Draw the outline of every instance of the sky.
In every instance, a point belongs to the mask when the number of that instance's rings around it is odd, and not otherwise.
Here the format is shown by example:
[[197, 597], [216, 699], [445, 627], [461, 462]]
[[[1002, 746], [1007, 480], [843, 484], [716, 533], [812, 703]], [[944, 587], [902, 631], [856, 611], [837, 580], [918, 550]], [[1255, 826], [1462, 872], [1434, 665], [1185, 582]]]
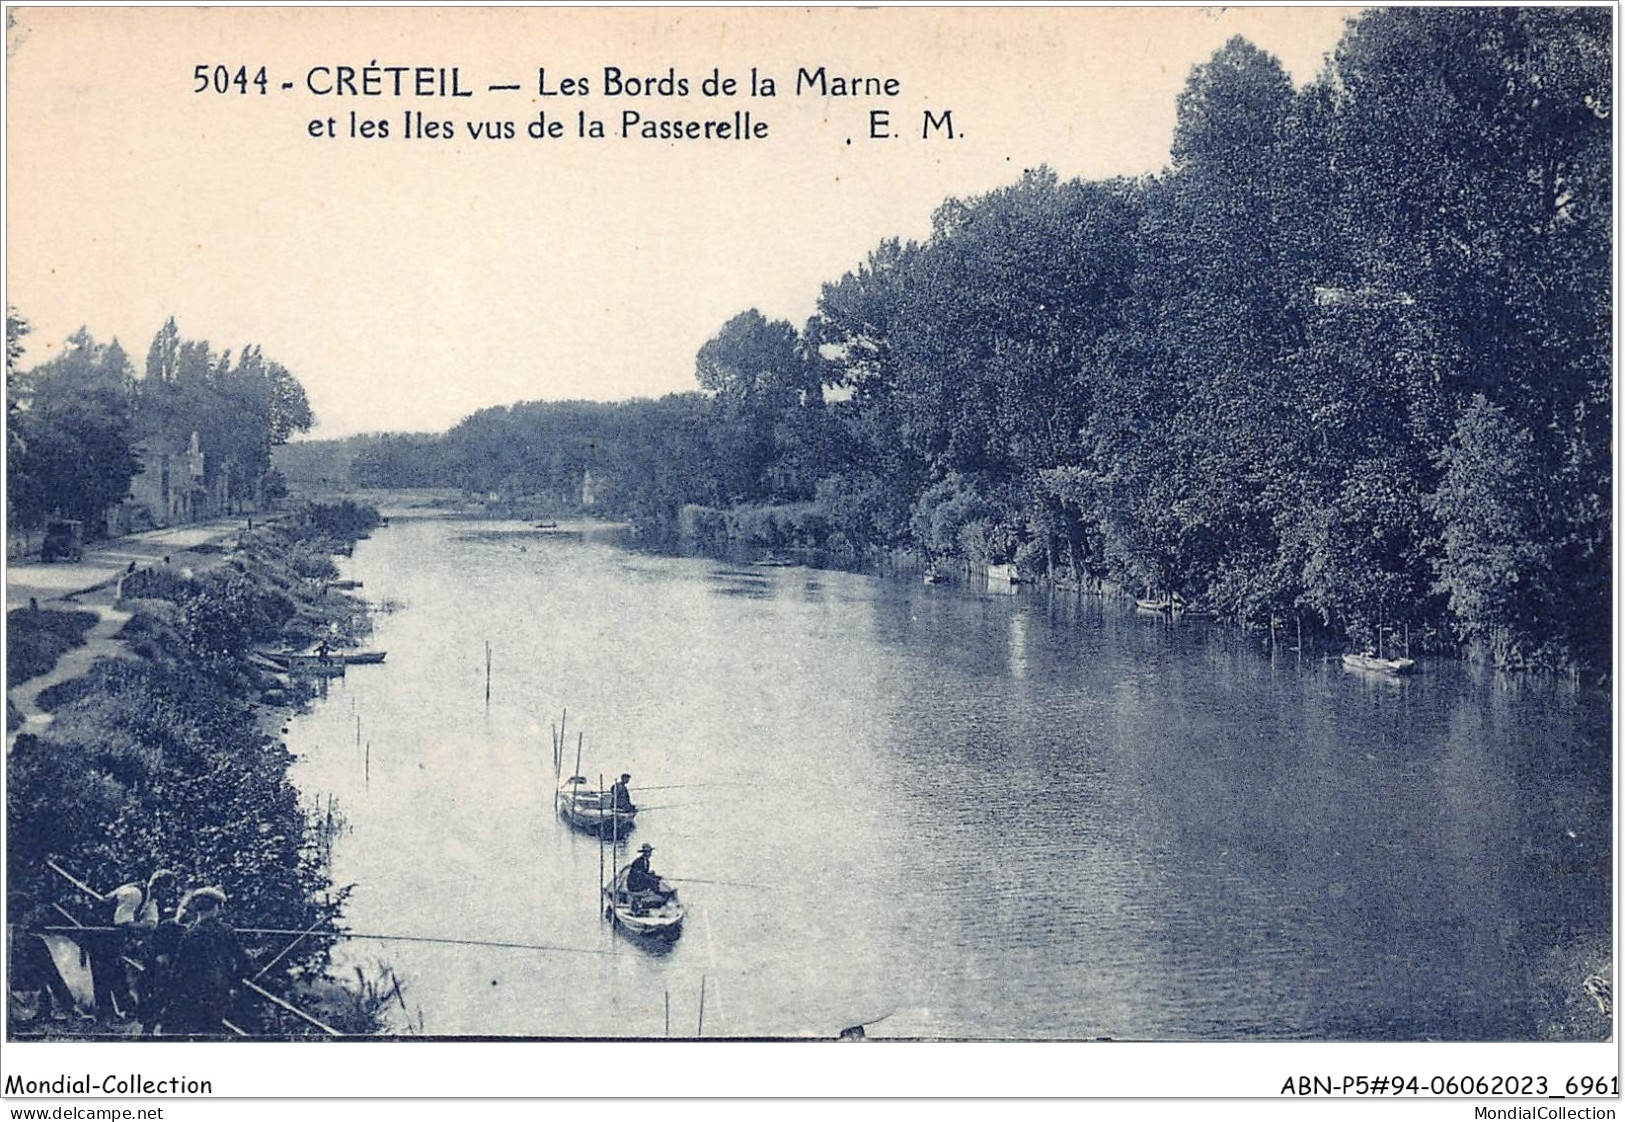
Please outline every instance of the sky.
[[[749, 308], [802, 326], [820, 295], [886, 237], [924, 238], [943, 199], [985, 194], [1044, 164], [1065, 178], [1147, 174], [1166, 166], [1177, 97], [1191, 69], [1238, 33], [1277, 56], [1299, 85], [1316, 75], [1353, 8], [811, 8], [10, 9], [6, 63], [6, 300], [31, 322], [24, 367], [49, 358], [78, 326], [122, 343], [139, 365], [164, 319], [221, 351], [256, 344], [300, 378], [318, 420], [312, 438], [382, 431], [441, 431], [477, 409], [524, 400], [613, 400], [695, 389], [694, 354], [730, 317]], [[644, 121], [734, 122], [736, 111], [767, 134], [746, 139], [644, 139]], [[822, 66], [824, 77], [876, 78], [879, 93], [795, 86]], [[650, 93], [614, 89], [614, 75], [649, 79]], [[776, 96], [751, 96], [751, 71], [775, 82]], [[738, 87], [709, 96], [702, 81], [714, 72]], [[473, 137], [469, 125], [489, 123], [513, 137]], [[604, 138], [578, 136], [581, 119], [603, 122]], [[540, 113], [564, 135], [531, 137]], [[384, 121], [389, 136], [361, 136], [366, 121]], [[623, 138], [624, 114], [640, 116]]]

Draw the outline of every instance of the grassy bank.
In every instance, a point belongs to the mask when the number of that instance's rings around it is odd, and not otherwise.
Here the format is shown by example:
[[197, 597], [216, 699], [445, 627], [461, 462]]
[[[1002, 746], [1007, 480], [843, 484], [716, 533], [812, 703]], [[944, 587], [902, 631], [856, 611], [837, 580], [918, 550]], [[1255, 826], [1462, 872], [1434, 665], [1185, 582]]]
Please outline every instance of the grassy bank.
[[[39, 700], [55, 717], [45, 734], [18, 736], [9, 761], [7, 863], [10, 898], [29, 915], [67, 912], [89, 926], [107, 922], [110, 912], [49, 867], [51, 861], [103, 893], [161, 867], [175, 870], [183, 886], [218, 885], [229, 895], [229, 920], [237, 926], [310, 932], [289, 950], [289, 939], [242, 939], [257, 969], [270, 965], [257, 983], [344, 1032], [373, 1031], [373, 1006], [326, 976], [346, 891], [331, 885], [326, 866], [331, 821], [311, 821], [288, 777], [291, 754], [266, 728], [280, 728], [283, 706], [298, 703], [309, 689], [265, 668], [252, 654], [256, 647], [299, 645], [322, 635], [352, 642], [366, 630], [365, 608], [302, 575], [313, 559], [348, 550], [376, 519], [366, 508], [313, 508], [253, 535], [215, 568], [197, 575], [162, 565], [127, 578], [123, 606], [134, 614], [120, 637], [137, 659], [100, 659], [85, 676], [56, 685]], [[319, 1031], [266, 1000], [241, 1007], [233, 1021], [253, 1036], [303, 1036]], [[13, 1018], [14, 1034], [31, 1027]]]

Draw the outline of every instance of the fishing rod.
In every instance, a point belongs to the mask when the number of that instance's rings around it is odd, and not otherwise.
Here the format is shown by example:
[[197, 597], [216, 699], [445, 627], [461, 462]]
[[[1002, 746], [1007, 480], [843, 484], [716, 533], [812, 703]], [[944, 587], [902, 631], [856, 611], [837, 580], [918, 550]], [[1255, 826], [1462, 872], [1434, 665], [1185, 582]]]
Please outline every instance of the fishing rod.
[[701, 884], [758, 889], [768, 889], [774, 886], [742, 882], [736, 882], [695, 878], [666, 876], [662, 873], [662, 879], [680, 883], [697, 883]]
[[345, 1034], [327, 1025], [248, 979], [240, 979], [240, 983], [254, 993], [317, 1028], [332, 1037], [343, 1037]]
[[97, 901], [105, 901], [107, 897], [68, 872], [52, 860], [47, 859], [44, 863], [47, 867], [56, 872], [82, 891]]
[[[502, 949], [517, 949], [600, 955], [606, 955], [612, 952], [597, 949], [554, 945], [500, 941], [360, 932], [333, 932], [329, 937], [338, 938], [486, 947]], [[303, 933], [297, 930], [287, 929], [249, 928], [234, 928], [241, 935], [296, 936]]]
[[302, 941], [309, 935], [314, 933], [326, 920], [319, 920], [300, 934], [281, 951], [263, 966], [253, 977], [256, 981], [266, 973], [279, 961], [288, 954]]
[[[339, 939], [370, 939], [375, 940], [488, 947], [506, 949], [520, 949], [602, 955], [610, 952], [589, 948], [484, 940], [358, 932], [323, 932], [317, 937]], [[58, 934], [109, 932], [125, 930], [108, 926], [47, 926], [36, 929], [41, 933]], [[234, 927], [233, 931], [240, 935], [291, 937], [306, 935], [310, 933], [293, 929]]]

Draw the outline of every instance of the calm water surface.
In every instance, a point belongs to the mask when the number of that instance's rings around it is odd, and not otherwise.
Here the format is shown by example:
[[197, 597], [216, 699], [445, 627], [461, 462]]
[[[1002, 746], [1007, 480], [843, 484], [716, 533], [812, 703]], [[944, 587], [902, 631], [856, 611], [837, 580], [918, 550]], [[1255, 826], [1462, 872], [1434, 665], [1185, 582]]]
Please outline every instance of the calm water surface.
[[[1609, 716], [1605, 695], [1430, 663], [1405, 681], [1358, 674], [1316, 658], [1268, 652], [1229, 628], [1165, 622], [1099, 599], [1011, 595], [799, 568], [762, 568], [626, 552], [609, 539], [530, 531], [523, 524], [400, 520], [359, 545], [347, 570], [379, 602], [374, 645], [388, 649], [387, 666], [355, 668], [289, 728], [298, 784], [312, 802], [334, 799], [349, 827], [334, 850], [334, 880], [355, 886], [345, 915], [353, 931], [540, 945], [545, 950], [355, 939], [340, 951], [345, 966], [388, 964], [405, 982], [398, 1026], [435, 1034], [605, 1037], [826, 1035], [876, 1017], [870, 1035], [989, 1039], [1537, 1039], [1549, 1033], [1611, 942]], [[598, 911], [601, 846], [555, 819], [550, 725], [568, 707], [568, 769], [580, 734], [584, 774], [631, 772], [642, 811], [630, 842], [654, 844], [656, 869], [683, 879], [689, 922], [675, 946], [654, 951], [609, 930]]]

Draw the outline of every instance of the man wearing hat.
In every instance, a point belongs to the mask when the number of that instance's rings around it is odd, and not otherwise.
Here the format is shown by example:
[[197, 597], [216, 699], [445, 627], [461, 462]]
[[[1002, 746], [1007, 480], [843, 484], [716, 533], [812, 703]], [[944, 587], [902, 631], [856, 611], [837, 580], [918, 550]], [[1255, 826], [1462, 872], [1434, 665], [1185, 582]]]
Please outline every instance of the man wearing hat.
[[627, 891], [632, 894], [645, 893], [663, 893], [661, 878], [650, 868], [650, 857], [654, 848], [646, 843], [640, 847], [639, 856], [628, 866], [625, 883]]
[[215, 886], [192, 890], [182, 901], [178, 913], [184, 930], [175, 949], [168, 997], [164, 1005], [162, 1024], [166, 1034], [220, 1036], [226, 1032], [221, 1022], [231, 1015], [240, 981], [248, 971], [248, 960], [239, 946], [235, 932], [222, 918], [227, 895]]

